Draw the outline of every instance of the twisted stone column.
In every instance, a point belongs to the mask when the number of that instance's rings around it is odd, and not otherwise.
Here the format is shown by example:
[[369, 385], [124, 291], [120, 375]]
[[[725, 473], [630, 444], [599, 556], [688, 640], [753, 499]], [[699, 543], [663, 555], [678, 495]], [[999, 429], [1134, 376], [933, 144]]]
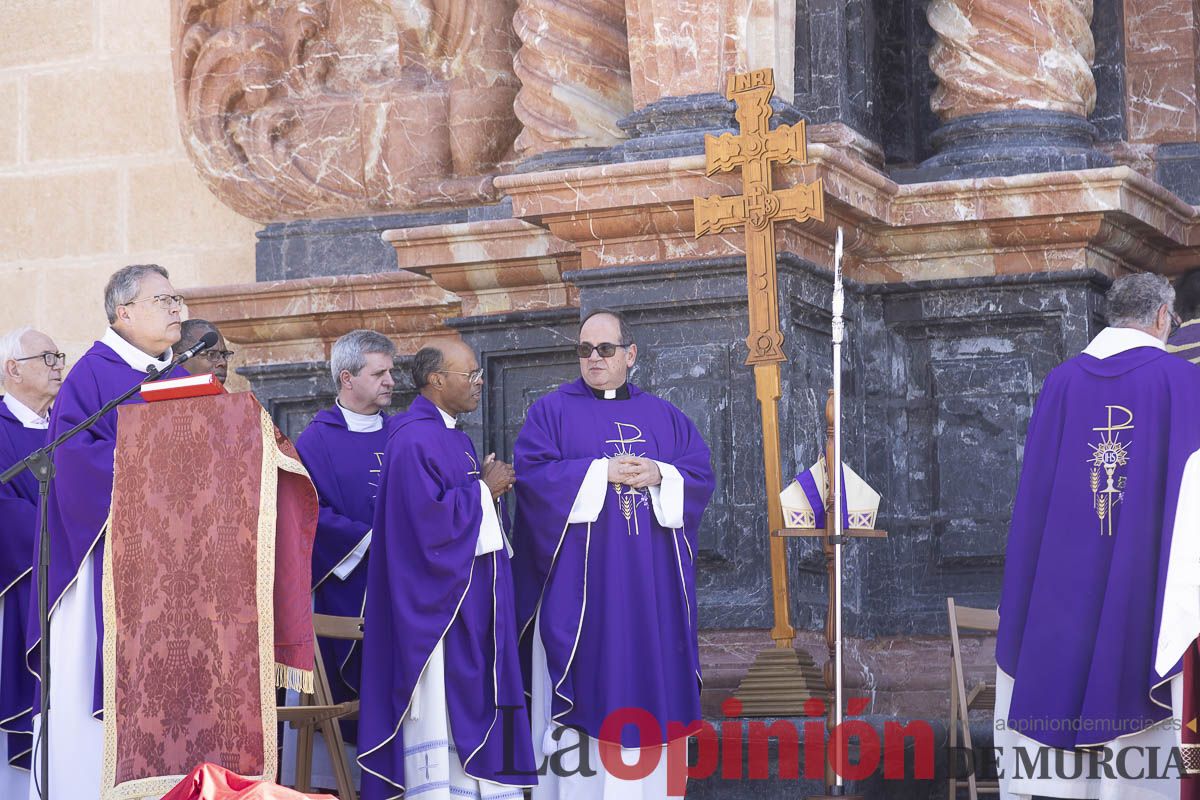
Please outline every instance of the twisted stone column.
[[931, 139], [938, 154], [922, 166], [947, 169], [946, 178], [1086, 168], [1111, 163], [1092, 149], [1096, 133], [1086, 118], [1096, 104], [1096, 85], [1091, 69], [1096, 51], [1091, 31], [1092, 0], [930, 0], [926, 16], [937, 37], [928, 59], [939, 81], [930, 105], [945, 124]]
[[520, 0], [513, 24], [522, 44], [514, 59], [514, 69], [521, 82], [514, 109], [524, 127], [514, 145], [519, 156], [527, 157], [570, 148], [602, 148], [612, 146], [625, 137], [616, 121], [633, 109], [624, 0]]

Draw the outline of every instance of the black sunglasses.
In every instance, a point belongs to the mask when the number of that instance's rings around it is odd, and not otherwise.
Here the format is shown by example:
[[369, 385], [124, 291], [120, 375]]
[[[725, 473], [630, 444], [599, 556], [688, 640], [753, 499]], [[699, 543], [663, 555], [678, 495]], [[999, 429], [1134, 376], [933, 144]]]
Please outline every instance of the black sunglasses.
[[592, 352], [598, 352], [601, 357], [606, 358], [612, 357], [616, 352], [618, 348], [624, 348], [628, 345], [622, 344], [615, 344], [606, 342], [598, 345], [593, 345], [586, 342], [582, 342], [577, 345], [576, 350], [577, 354], [580, 359], [585, 359], [590, 358]]

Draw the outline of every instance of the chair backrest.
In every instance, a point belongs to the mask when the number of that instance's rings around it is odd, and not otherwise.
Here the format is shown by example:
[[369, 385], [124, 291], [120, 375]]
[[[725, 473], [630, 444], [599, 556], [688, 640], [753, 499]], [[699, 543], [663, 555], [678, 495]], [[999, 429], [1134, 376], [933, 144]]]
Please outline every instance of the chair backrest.
[[999, 621], [999, 615], [997, 610], [976, 608], [956, 605], [953, 598], [948, 598], [948, 611], [953, 624], [959, 631], [970, 630], [994, 633], [998, 631]]
[[313, 624], [315, 633], [318, 637], [347, 640], [363, 640], [363, 617], [347, 617], [335, 616], [313, 613]]

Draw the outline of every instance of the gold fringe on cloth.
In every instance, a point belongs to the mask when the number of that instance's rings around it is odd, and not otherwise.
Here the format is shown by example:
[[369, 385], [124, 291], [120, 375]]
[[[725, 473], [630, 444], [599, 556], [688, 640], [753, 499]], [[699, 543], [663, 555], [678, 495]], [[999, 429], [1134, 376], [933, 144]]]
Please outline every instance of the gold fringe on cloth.
[[275, 663], [275, 684], [277, 688], [288, 689], [305, 694], [314, 694], [314, 670], [302, 670], [282, 664]]

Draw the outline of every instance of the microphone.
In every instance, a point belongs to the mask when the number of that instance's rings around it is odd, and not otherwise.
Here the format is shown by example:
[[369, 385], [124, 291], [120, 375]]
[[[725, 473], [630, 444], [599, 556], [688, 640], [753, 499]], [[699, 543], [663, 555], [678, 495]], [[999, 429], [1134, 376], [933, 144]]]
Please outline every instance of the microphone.
[[216, 345], [218, 338], [218, 334], [214, 331], [209, 330], [196, 343], [176, 356], [174, 360], [175, 365], [181, 364], [203, 351], [208, 349]]

